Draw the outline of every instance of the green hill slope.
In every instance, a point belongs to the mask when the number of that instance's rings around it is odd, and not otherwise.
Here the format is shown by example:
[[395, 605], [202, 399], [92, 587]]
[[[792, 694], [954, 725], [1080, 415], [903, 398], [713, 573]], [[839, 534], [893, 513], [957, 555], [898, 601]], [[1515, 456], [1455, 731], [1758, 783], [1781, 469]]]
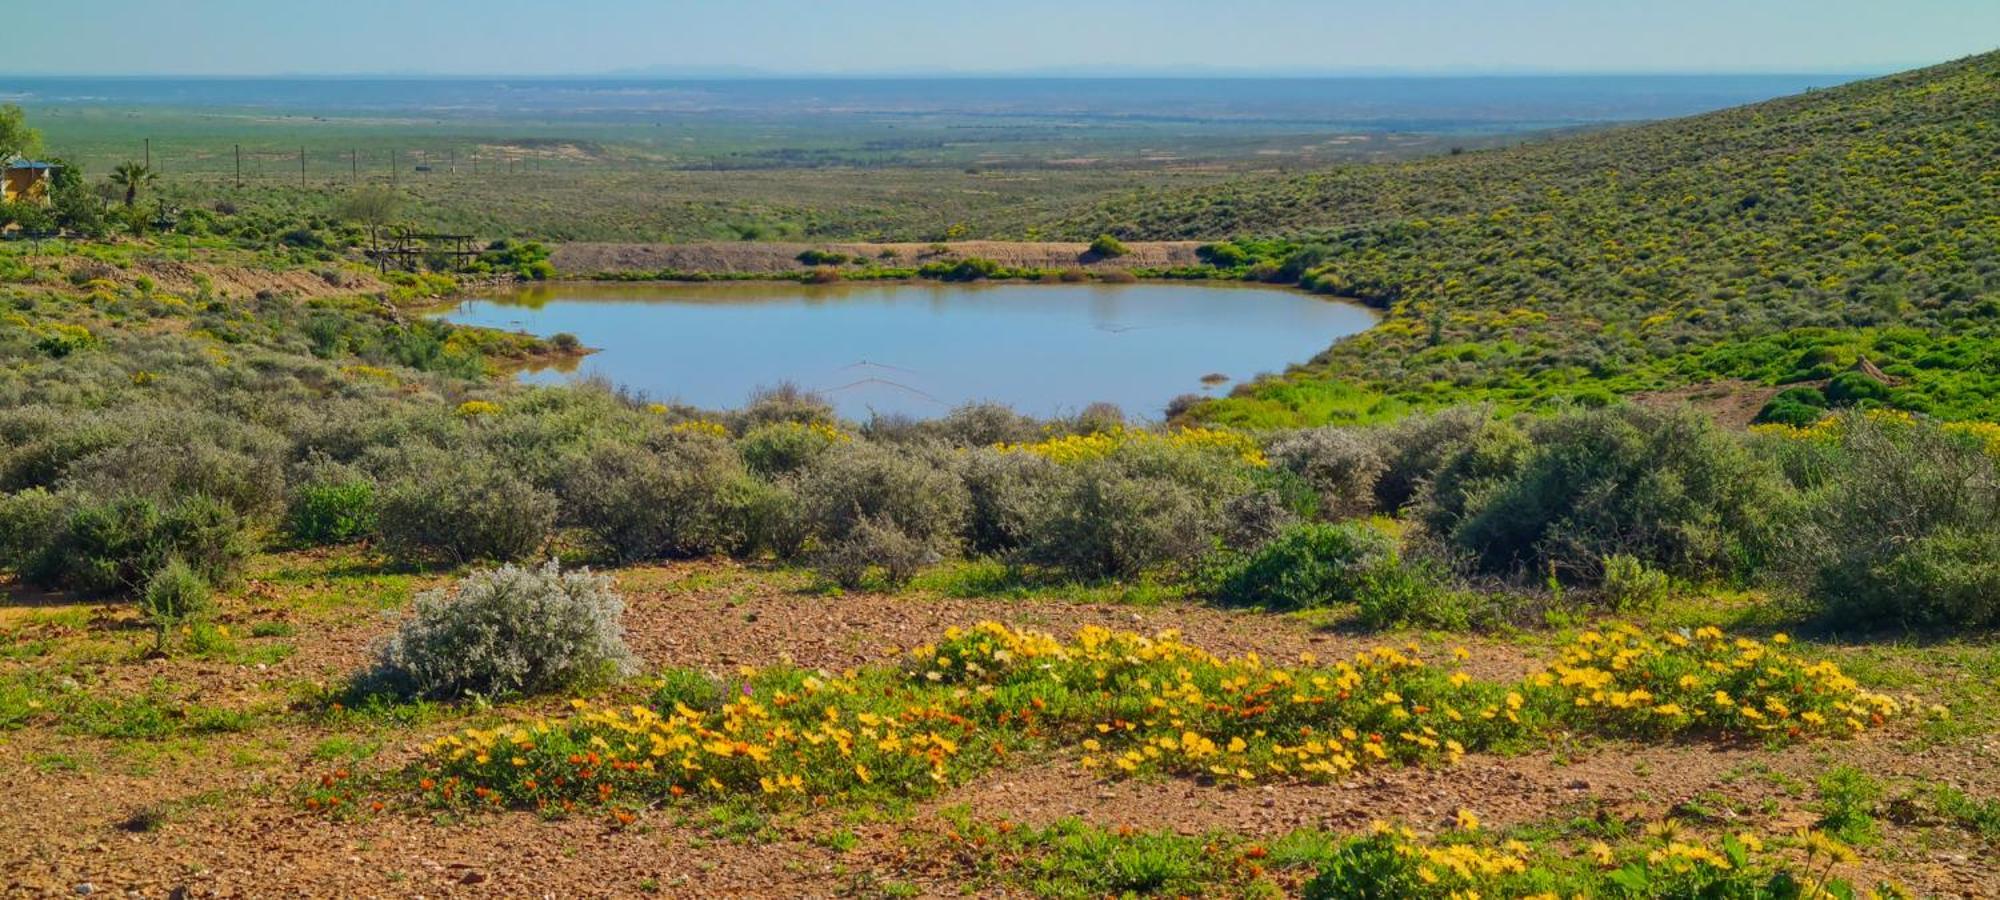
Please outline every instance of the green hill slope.
[[1257, 425], [1378, 417], [1404, 407], [1480, 399], [1520, 405], [1563, 395], [1598, 397], [1732, 377], [1773, 384], [1824, 378], [1865, 356], [1889, 374], [1886, 403], [1958, 419], [2000, 415], [2000, 52], [1940, 66], [1697, 117], [1395, 166], [1350, 167], [1299, 177], [1245, 179], [1188, 191], [1131, 193], [1060, 225], [1061, 232], [1153, 238], [1284, 235], [1290, 242], [1240, 242], [1268, 271], [1294, 253], [1285, 275], [1314, 288], [1363, 297], [1393, 308], [1382, 328], [1336, 346], [1312, 364], [1203, 409], [1209, 418]]

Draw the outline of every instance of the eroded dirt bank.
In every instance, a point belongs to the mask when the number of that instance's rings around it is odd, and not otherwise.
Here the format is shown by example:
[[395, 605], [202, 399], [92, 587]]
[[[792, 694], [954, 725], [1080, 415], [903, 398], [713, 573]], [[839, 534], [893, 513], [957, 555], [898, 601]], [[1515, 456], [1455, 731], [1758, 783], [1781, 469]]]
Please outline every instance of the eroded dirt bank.
[[1130, 242], [1127, 255], [1103, 258], [1091, 255], [1085, 243], [968, 241], [939, 245], [923, 243], [879, 243], [712, 242], [665, 244], [596, 243], [566, 243], [556, 248], [551, 262], [562, 272], [577, 276], [669, 270], [718, 273], [774, 273], [795, 271], [809, 267], [798, 258], [810, 249], [856, 257], [887, 266], [911, 266], [979, 257], [1013, 267], [1106, 269], [1117, 270], [1198, 265], [1196, 250], [1203, 242]]

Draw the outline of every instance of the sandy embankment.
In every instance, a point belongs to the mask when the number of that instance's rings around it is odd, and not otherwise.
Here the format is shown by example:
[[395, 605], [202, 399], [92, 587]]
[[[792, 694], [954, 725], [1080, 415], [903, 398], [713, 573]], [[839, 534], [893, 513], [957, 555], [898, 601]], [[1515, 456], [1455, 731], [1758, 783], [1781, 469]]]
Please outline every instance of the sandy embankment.
[[1128, 255], [1112, 258], [1092, 258], [1085, 243], [977, 241], [947, 243], [942, 254], [929, 243], [835, 243], [713, 242], [668, 244], [573, 243], [557, 246], [552, 261], [559, 271], [573, 276], [672, 269], [684, 272], [735, 273], [783, 273], [808, 268], [797, 259], [807, 249], [864, 257], [886, 266], [910, 266], [975, 257], [990, 259], [1007, 266], [1058, 269], [1120, 270], [1198, 265], [1196, 250], [1203, 242], [1130, 242]]

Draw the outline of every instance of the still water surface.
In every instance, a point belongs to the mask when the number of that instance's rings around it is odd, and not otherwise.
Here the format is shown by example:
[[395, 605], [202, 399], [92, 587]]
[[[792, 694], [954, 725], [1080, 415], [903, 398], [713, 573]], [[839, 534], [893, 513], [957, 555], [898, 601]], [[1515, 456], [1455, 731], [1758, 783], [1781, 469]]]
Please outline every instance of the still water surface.
[[443, 315], [448, 321], [549, 335], [568, 331], [597, 352], [570, 366], [522, 373], [527, 381], [549, 383], [596, 374], [656, 400], [713, 408], [739, 407], [755, 389], [788, 381], [824, 394], [846, 418], [865, 419], [875, 412], [934, 417], [967, 402], [992, 400], [1038, 416], [1072, 413], [1094, 402], [1112, 402], [1134, 417], [1156, 418], [1176, 394], [1226, 392], [1230, 382], [1204, 384], [1211, 373], [1241, 379], [1308, 359], [1335, 341], [1373, 325], [1375, 315], [1360, 305], [1293, 292], [1244, 286], [1188, 283], [1057, 285], [858, 284], [813, 286], [778, 282], [695, 285], [550, 284], [468, 300]]

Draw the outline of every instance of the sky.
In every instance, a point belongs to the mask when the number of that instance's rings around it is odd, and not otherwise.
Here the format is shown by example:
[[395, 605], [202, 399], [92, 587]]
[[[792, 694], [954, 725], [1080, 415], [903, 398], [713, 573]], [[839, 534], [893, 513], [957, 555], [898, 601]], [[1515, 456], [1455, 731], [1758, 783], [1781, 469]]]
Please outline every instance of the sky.
[[257, 0], [22, 0], [5, 4], [6, 50], [0, 70], [12, 74], [278, 75], [282, 74], [559, 75], [655, 73], [893, 74], [992, 73], [1267, 74], [1559, 72], [1879, 72], [1939, 62], [2000, 47], [2000, 0], [1178, 0], [366, 0], [329, 3]]

